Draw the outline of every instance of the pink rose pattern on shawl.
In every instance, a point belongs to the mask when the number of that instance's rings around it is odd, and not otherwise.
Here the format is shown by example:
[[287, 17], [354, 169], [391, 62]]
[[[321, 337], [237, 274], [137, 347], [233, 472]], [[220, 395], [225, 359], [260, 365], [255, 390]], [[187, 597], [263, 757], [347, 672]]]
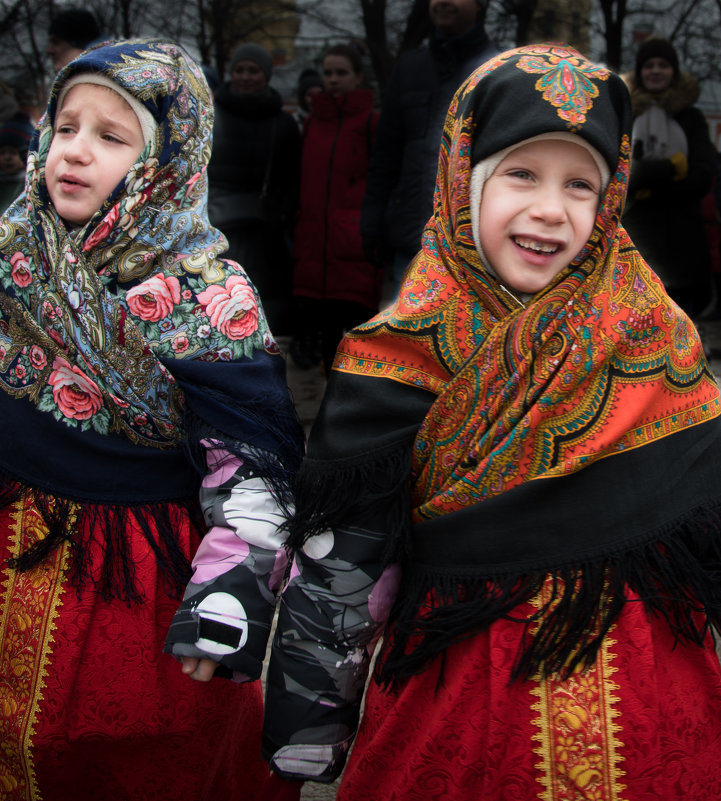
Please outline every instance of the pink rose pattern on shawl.
[[67, 417], [84, 420], [89, 418], [99, 411], [103, 404], [101, 393], [96, 384], [83, 373], [79, 368], [72, 366], [60, 356], [55, 358], [49, 380], [55, 402], [62, 413]]
[[232, 340], [239, 340], [248, 336], [258, 329], [258, 310], [253, 291], [247, 281], [241, 275], [234, 275], [229, 278], [224, 286], [212, 285], [198, 295], [198, 300], [205, 308], [210, 319], [211, 325]]
[[173, 276], [167, 276], [160, 274], [154, 276], [128, 291], [126, 298], [130, 311], [145, 321], [155, 322], [169, 316], [174, 308], [180, 301], [180, 285], [178, 279]]
[[32, 277], [28, 259], [21, 252], [17, 252], [9, 259], [12, 266], [11, 274], [12, 279], [17, 286], [25, 288], [31, 283]]

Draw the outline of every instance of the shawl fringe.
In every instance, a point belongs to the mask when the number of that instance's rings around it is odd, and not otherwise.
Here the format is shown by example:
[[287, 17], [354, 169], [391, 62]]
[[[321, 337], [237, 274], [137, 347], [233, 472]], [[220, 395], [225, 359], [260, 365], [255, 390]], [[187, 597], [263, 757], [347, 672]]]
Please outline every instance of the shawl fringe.
[[[52, 552], [66, 542], [71, 545], [67, 576], [78, 591], [85, 586], [92, 586], [106, 600], [118, 598], [130, 605], [144, 601], [144, 590], [138, 581], [127, 535], [128, 527], [133, 526], [139, 530], [153, 552], [168, 595], [174, 597], [181, 594], [192, 573], [189, 560], [178, 544], [177, 532], [186, 519], [199, 534], [203, 529], [196, 498], [133, 505], [89, 503], [55, 496], [38, 489], [28, 487], [3, 475], [0, 493], [0, 506], [6, 507], [19, 500], [26, 509], [33, 508], [40, 514], [48, 530], [48, 535], [8, 561], [8, 567], [21, 571], [28, 571], [42, 564]], [[101, 549], [100, 567], [93, 570], [91, 555], [97, 549]]]
[[[721, 625], [721, 507], [698, 509], [644, 545], [594, 561], [582, 562], [535, 574], [469, 577], [460, 566], [457, 574], [441, 574], [431, 566], [412, 566], [405, 574], [391, 618], [390, 629], [374, 675], [381, 685], [396, 690], [402, 680], [425, 671], [431, 661], [453, 644], [478, 634], [499, 619], [515, 620], [525, 628], [525, 643], [515, 659], [512, 681], [557, 674], [564, 678], [592, 664], [604, 638], [627, 602], [627, 588], [637, 594], [650, 614], [664, 617], [677, 641], [702, 645], [711, 627]], [[540, 596], [542, 591], [547, 594], [532, 617], [514, 617], [513, 609]]]
[[186, 407], [184, 425], [185, 434], [184, 447], [190, 461], [201, 478], [207, 471], [205, 443], [212, 442], [239, 458], [264, 480], [287, 518], [292, 514], [294, 507], [294, 497], [293, 488], [301, 457], [302, 430], [297, 418], [289, 419], [287, 415], [277, 415], [270, 406], [265, 412], [251, 412], [244, 410], [245, 416], [253, 419], [258, 430], [269, 430], [282, 439], [273, 453], [260, 445], [253, 444], [250, 437], [242, 441], [223, 433]]
[[406, 442], [383, 448], [371, 458], [366, 457], [324, 462], [306, 458], [297, 477], [295, 491], [297, 512], [287, 525], [289, 536], [285, 546], [292, 550], [300, 549], [311, 536], [350, 524], [388, 533], [383, 563], [390, 564], [408, 556], [410, 552], [410, 506], [407, 489], [411, 466], [411, 452]]

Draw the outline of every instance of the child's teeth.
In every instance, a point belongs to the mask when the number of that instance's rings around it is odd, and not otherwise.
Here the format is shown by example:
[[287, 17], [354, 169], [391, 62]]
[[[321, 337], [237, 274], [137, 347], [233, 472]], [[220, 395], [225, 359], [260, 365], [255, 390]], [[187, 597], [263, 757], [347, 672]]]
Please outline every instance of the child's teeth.
[[534, 240], [521, 238], [516, 238], [516, 242], [519, 246], [542, 253], [554, 253], [557, 249], [557, 245], [548, 243], [540, 243]]

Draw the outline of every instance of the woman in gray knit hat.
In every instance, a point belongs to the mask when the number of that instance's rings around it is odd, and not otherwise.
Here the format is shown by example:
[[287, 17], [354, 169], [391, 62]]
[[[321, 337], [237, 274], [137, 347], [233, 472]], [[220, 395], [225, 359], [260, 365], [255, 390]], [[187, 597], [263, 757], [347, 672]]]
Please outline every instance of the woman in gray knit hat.
[[263, 301], [271, 328], [275, 334], [289, 333], [292, 263], [288, 244], [296, 213], [300, 163], [300, 135], [293, 117], [282, 109], [282, 96], [268, 84], [272, 74], [272, 59], [267, 50], [255, 43], [243, 43], [234, 50], [230, 58], [229, 77], [215, 92], [215, 116], [212, 156], [209, 165], [209, 215], [211, 222], [223, 232], [229, 241], [228, 256], [241, 264], [255, 285]]

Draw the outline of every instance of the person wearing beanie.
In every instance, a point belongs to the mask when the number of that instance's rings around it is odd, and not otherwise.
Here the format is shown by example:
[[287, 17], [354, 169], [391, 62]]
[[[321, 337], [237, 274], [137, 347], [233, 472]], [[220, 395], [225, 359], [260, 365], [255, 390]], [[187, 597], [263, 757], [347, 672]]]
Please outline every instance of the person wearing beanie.
[[322, 76], [316, 70], [311, 68], [304, 69], [298, 78], [297, 89], [297, 100], [298, 106], [293, 115], [298, 125], [300, 131], [303, 132], [304, 124], [310, 112], [311, 101], [314, 94], [323, 91], [324, 87]]
[[628, 198], [623, 221], [635, 244], [662, 280], [669, 294], [696, 320], [711, 302], [713, 293], [711, 264], [702, 208], [703, 199], [711, 190], [716, 170], [716, 154], [703, 113], [694, 105], [699, 95], [698, 82], [691, 74], [680, 68], [677, 52], [669, 40], [659, 37], [650, 37], [639, 46], [633, 72], [625, 76], [631, 93], [634, 120], [633, 131], [633, 153]]
[[274, 772], [289, 781], [330, 781], [342, 773], [337, 801], [408, 801], [716, 800], [721, 786], [721, 670], [712, 632], [721, 622], [721, 398], [693, 324], [668, 294], [620, 224], [631, 159], [631, 103], [622, 78], [567, 46], [549, 43], [515, 48], [487, 61], [461, 84], [447, 113], [439, 153], [433, 211], [395, 303], [342, 338], [295, 486], [295, 512], [288, 524], [293, 568], [282, 595], [267, 679], [263, 750]]
[[22, 193], [24, 186], [26, 162], [29, 145], [34, 131], [34, 127], [29, 117], [21, 112], [18, 112], [0, 125], [0, 214], [4, 212], [18, 196]]
[[[262, 719], [261, 669], [286, 556], [282, 531], [304, 438], [285, 381], [285, 361], [269, 330], [261, 303], [241, 266], [223, 257], [228, 243], [207, 218], [207, 167], [212, 141], [212, 104], [202, 70], [179, 45], [153, 39], [134, 39], [92, 47], [58, 73], [29, 152], [25, 195], [0, 217], [0, 418], [4, 427], [0, 456], [0, 783], [2, 799], [57, 801], [225, 799], [260, 801], [269, 773], [259, 753]], [[222, 604], [230, 589], [243, 599], [231, 608]], [[209, 686], [193, 680], [207, 673], [219, 675]]]
[[56, 72], [76, 57], [89, 45], [100, 37], [101, 31], [95, 16], [88, 9], [72, 7], [64, 9], [56, 13], [51, 20], [48, 32], [48, 43], [46, 47], [46, 53], [49, 57]]
[[212, 156], [209, 165], [209, 214], [211, 221], [228, 237], [229, 256], [243, 265], [263, 300], [272, 330], [277, 334], [290, 334], [292, 257], [290, 251], [290, 239], [298, 201], [301, 140], [297, 125], [291, 115], [282, 109], [281, 95], [268, 84], [272, 74], [272, 58], [266, 49], [254, 43], [244, 43], [235, 48], [229, 61], [229, 79], [223, 82], [214, 93], [215, 115]]

